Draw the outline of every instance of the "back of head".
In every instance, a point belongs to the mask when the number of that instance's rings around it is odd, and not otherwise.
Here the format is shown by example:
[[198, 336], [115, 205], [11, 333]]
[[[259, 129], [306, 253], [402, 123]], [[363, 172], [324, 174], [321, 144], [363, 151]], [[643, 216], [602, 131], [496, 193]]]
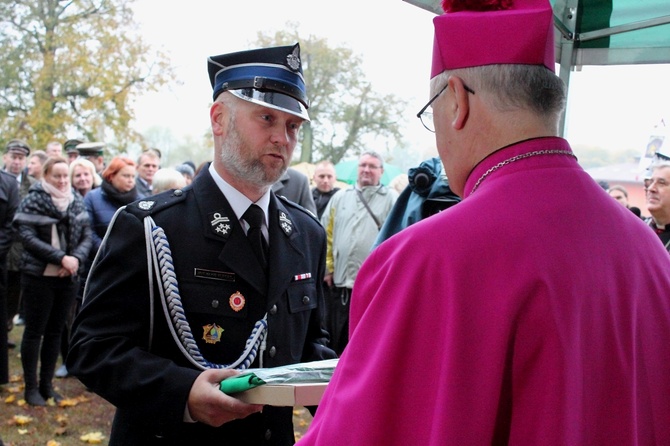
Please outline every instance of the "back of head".
[[183, 174], [174, 168], [160, 168], [153, 177], [152, 188], [153, 195], [171, 189], [179, 189], [186, 186], [186, 180], [183, 175]]
[[565, 105], [566, 89], [561, 79], [555, 75], [552, 10], [548, 0], [491, 0], [487, 1], [461, 0], [443, 0], [444, 14], [434, 18], [435, 34], [431, 78], [436, 89], [445, 84], [448, 76], [457, 76], [467, 80], [468, 86], [481, 95], [486, 95], [491, 105], [499, 111], [527, 110], [551, 120], [557, 121]]

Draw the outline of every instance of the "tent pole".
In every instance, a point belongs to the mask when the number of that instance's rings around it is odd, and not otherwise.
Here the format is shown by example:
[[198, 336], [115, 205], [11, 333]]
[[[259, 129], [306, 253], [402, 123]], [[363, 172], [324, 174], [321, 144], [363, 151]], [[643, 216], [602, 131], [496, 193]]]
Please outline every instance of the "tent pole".
[[[575, 61], [575, 42], [579, 37], [576, 32], [576, 28], [578, 9], [578, 0], [567, 0], [565, 7], [562, 7], [561, 2], [557, 2], [554, 9], [555, 34], [556, 40], [559, 44], [560, 54], [559, 62], [560, 66], [559, 76], [565, 83], [567, 95], [565, 108], [561, 116], [559, 124], [559, 135], [565, 138], [567, 122], [566, 116], [568, 108], [569, 96], [569, 87], [572, 68]], [[558, 16], [557, 12], [561, 13]]]

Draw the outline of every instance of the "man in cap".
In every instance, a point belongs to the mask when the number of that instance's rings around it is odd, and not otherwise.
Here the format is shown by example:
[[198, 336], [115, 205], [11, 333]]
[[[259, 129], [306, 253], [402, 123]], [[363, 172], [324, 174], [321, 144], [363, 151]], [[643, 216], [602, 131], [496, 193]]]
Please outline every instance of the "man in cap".
[[77, 146], [83, 142], [83, 141], [76, 139], [68, 139], [63, 145], [63, 150], [65, 151], [67, 158], [69, 164], [79, 157], [79, 152]]
[[0, 323], [0, 385], [9, 383], [8, 351], [9, 343], [7, 326], [12, 324], [10, 322], [16, 308], [11, 314], [8, 312], [7, 273], [7, 257], [13, 241], [15, 237], [15, 231], [12, 226], [12, 221], [16, 210], [20, 202], [17, 183], [14, 176], [4, 171], [0, 171]]
[[102, 142], [84, 142], [75, 146], [76, 149], [81, 157], [86, 158], [94, 164], [97, 174], [100, 175], [105, 168], [104, 154], [104, 150], [105, 144]]
[[482, 10], [457, 10], [455, 2], [444, 1], [447, 12], [436, 18], [430, 102], [419, 112], [425, 125], [436, 133], [436, 143], [452, 189], [463, 198], [461, 203], [413, 225], [376, 247], [361, 269], [352, 295], [350, 340], [302, 444], [442, 445], [446, 444], [581, 445], [670, 444], [670, 301], [670, 257], [644, 223], [609, 197], [578, 164], [567, 142], [557, 136], [566, 88], [554, 73], [552, 10], [548, 0], [468, 2]]
[[[110, 444], [183, 444], [288, 445], [293, 443], [292, 409], [246, 404], [219, 391], [219, 382], [246, 367], [270, 367], [334, 357], [334, 352], [326, 347], [327, 333], [321, 329], [322, 288], [325, 259], [325, 232], [316, 219], [300, 207], [275, 196], [270, 187], [288, 167], [303, 122], [310, 118], [298, 44], [219, 55], [207, 60], [214, 101], [209, 113], [215, 149], [212, 163], [197, 175], [191, 186], [138, 200], [118, 213], [92, 267], [83, 306], [75, 321], [67, 365], [68, 370], [117, 407]], [[168, 268], [166, 278], [154, 268], [153, 259]], [[180, 309], [178, 314], [163, 313], [164, 305]], [[145, 239], [145, 228], [151, 227], [156, 238]], [[147, 241], [152, 257], [147, 259]]]
[[3, 159], [5, 166], [5, 171], [15, 176], [22, 189], [26, 189], [26, 193], [30, 185], [27, 181], [27, 175], [26, 170], [27, 158], [30, 153], [31, 149], [29, 145], [25, 141], [17, 139], [13, 139], [6, 144], [5, 152]]
[[[3, 158], [5, 165], [5, 171], [15, 177], [19, 188], [19, 201], [27, 195], [30, 188], [36, 180], [28, 174], [27, 159], [31, 152], [31, 148], [25, 141], [18, 139], [13, 139], [7, 143]], [[12, 244], [7, 257], [7, 302], [8, 314], [18, 325], [23, 324], [23, 315], [22, 306], [20, 301], [21, 289], [21, 274], [20, 270], [21, 266], [21, 259], [23, 251], [23, 246], [20, 240], [16, 239]]]

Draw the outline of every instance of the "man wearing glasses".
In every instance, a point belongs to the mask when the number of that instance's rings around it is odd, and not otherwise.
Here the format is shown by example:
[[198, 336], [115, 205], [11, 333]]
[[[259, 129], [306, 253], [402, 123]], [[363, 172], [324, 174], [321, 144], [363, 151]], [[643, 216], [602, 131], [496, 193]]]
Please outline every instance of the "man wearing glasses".
[[431, 86], [431, 120], [421, 119], [433, 131], [452, 191], [464, 198], [460, 204], [413, 225], [378, 246], [361, 267], [352, 296], [349, 343], [301, 445], [383, 444], [388, 445], [502, 444], [521, 445], [597, 445], [670, 444], [670, 259], [655, 235], [637, 217], [614, 201], [578, 164], [567, 141], [557, 136], [559, 119], [565, 103], [565, 87], [554, 73], [552, 8], [548, 0], [468, 2], [479, 10], [462, 10], [449, 0], [442, 2], [447, 12], [434, 19], [435, 32]]
[[655, 232], [658, 236], [666, 249], [670, 252], [670, 162], [664, 161], [653, 166], [651, 178], [647, 187], [645, 187], [647, 208], [651, 216], [647, 221], [649, 225]]
[[382, 225], [393, 207], [398, 195], [396, 191], [381, 184], [384, 162], [382, 156], [373, 151], [366, 151], [359, 156], [357, 182], [353, 187], [341, 190], [335, 193], [324, 211], [321, 221], [327, 232], [327, 259], [325, 281], [331, 289], [326, 304], [326, 327], [330, 334], [331, 347], [340, 355], [348, 343], [350, 298], [355, 279], [362, 264], [369, 253]]

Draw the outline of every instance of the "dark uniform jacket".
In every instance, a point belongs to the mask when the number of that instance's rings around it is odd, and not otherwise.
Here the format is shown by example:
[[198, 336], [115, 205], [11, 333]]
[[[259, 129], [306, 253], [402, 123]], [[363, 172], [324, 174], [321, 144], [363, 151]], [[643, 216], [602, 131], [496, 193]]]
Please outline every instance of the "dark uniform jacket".
[[[185, 315], [201, 353], [210, 362], [227, 365], [238, 358], [255, 323], [267, 312], [268, 330], [262, 367], [270, 367], [334, 357], [334, 352], [326, 347], [327, 335], [321, 328], [320, 313], [323, 307], [322, 280], [325, 267], [325, 233], [319, 223], [300, 207], [272, 196], [269, 208], [269, 271], [267, 280], [232, 209], [206, 169], [190, 186], [180, 191], [163, 193], [140, 200], [121, 210], [110, 227], [109, 239], [101, 246], [99, 256], [91, 271], [82, 309], [76, 320], [66, 367], [85, 384], [117, 407], [110, 445], [215, 444], [228, 445], [293, 444], [292, 408], [267, 407], [260, 413], [213, 428], [200, 423], [183, 423], [189, 390], [200, 372], [179, 349], [168, 327], [158, 291], [152, 310], [149, 300], [143, 219], [149, 215], [164, 229], [170, 248]], [[204, 340], [207, 325], [221, 326], [220, 342], [208, 343]], [[154, 313], [153, 341], [149, 352], [151, 309]], [[240, 294], [244, 303], [240, 309]]]

